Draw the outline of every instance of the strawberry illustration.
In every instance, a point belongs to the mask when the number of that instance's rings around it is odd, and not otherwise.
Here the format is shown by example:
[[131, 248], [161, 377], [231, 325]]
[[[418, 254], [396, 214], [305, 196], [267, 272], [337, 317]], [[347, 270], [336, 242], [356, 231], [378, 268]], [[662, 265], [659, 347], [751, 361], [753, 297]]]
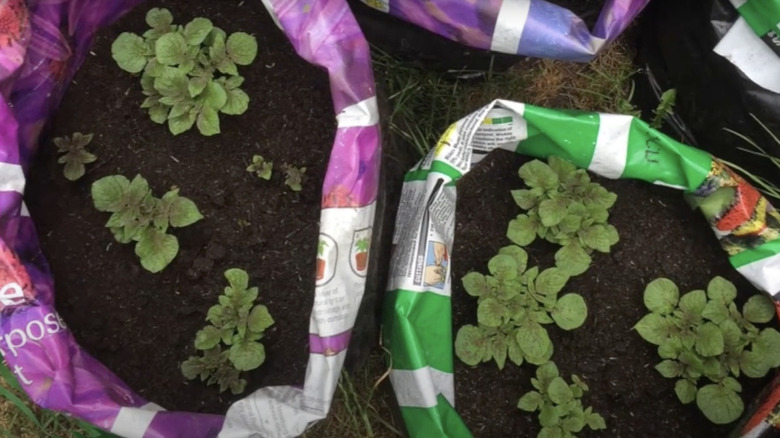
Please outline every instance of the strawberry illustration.
[[323, 196], [322, 205], [323, 208], [334, 208], [357, 207], [358, 203], [354, 199], [351, 190], [346, 187], [341, 185], [337, 185], [327, 194]]
[[4, 242], [0, 241], [0, 311], [9, 306], [14, 306], [31, 301], [35, 298], [35, 294], [30, 277], [18, 258], [14, 253]]
[[28, 12], [23, 0], [0, 0], [0, 47], [7, 47], [20, 41], [29, 27], [28, 16]]

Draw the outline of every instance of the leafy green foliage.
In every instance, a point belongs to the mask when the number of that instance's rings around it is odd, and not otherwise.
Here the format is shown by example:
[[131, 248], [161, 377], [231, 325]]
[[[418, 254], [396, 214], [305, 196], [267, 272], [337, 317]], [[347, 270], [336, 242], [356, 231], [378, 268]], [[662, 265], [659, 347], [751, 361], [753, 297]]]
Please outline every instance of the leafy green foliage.
[[536, 390], [528, 392], [520, 398], [517, 405], [519, 409], [529, 412], [539, 412], [538, 418], [542, 428], [537, 436], [539, 438], [557, 437], [562, 438], [572, 438], [586, 427], [592, 430], [602, 430], [607, 428], [604, 418], [590, 407], [584, 409], [581, 400], [583, 394], [588, 390], [588, 386], [576, 375], [572, 375], [572, 383], [568, 384], [559, 374], [557, 366], [553, 362], [549, 361], [536, 368], [536, 377], [531, 379], [533, 385]]
[[251, 164], [245, 169], [249, 172], [255, 173], [257, 177], [266, 180], [270, 180], [272, 175], [273, 167], [273, 162], [267, 161], [260, 155], [254, 155]]
[[63, 154], [58, 160], [58, 162], [64, 164], [63, 173], [66, 179], [73, 181], [77, 180], [85, 174], [85, 164], [91, 163], [97, 160], [97, 156], [88, 152], [85, 148], [93, 140], [93, 134], [83, 134], [79, 132], [75, 132], [70, 137], [66, 136], [53, 138], [53, 141], [58, 149], [58, 153]]
[[[735, 302], [737, 291], [733, 284], [721, 277], [714, 277], [705, 290], [693, 290], [681, 296], [676, 285], [669, 279], [659, 278], [647, 285], [644, 294], [644, 302], [649, 311], [634, 327], [642, 338], [657, 346], [662, 361], [656, 365], [656, 370], [665, 377], [677, 379], [674, 390], [683, 404], [695, 402], [702, 412], [712, 423], [725, 424], [734, 421], [741, 415], [744, 406], [739, 394], [741, 386], [735, 378], [742, 374], [756, 378], [765, 376], [770, 370], [780, 366], [780, 332], [772, 328], [760, 329], [753, 324], [768, 323], [775, 315], [775, 305], [769, 297], [759, 294], [749, 298], [740, 312]], [[699, 387], [698, 382], [703, 378], [712, 382]]]
[[99, 211], [113, 213], [106, 224], [118, 242], [123, 243], [136, 242], [135, 252], [144, 268], [153, 273], [162, 271], [175, 257], [178, 252], [179, 245], [176, 237], [167, 233], [168, 227], [184, 227], [192, 224], [203, 218], [194, 202], [187, 198], [179, 196], [178, 189], [170, 190], [160, 198], [154, 197], [146, 179], [137, 174], [132, 181], [121, 175], [112, 175], [99, 179], [92, 184], [91, 191], [94, 205]]
[[519, 215], [508, 224], [507, 237], [517, 245], [525, 246], [531, 243], [538, 237], [562, 246], [555, 255], [557, 266], [571, 275], [579, 275], [587, 269], [591, 262], [590, 254], [594, 250], [607, 253], [619, 239], [617, 231], [612, 225], [606, 224], [609, 216], [608, 210], [615, 202], [617, 197], [599, 184], [591, 181], [587, 171], [577, 168], [572, 164], [555, 156], [550, 156], [547, 164], [535, 159], [521, 166], [518, 173], [529, 188], [511, 191], [516, 204], [528, 212]]
[[650, 125], [656, 129], [660, 129], [665, 119], [674, 113], [673, 109], [676, 101], [676, 89], [670, 89], [662, 93], [659, 103], [656, 109], [653, 110], [654, 117]]
[[[206, 320], [211, 323], [197, 333], [194, 344], [196, 349], [204, 351], [202, 356], [194, 356], [182, 363], [182, 372], [187, 379], [199, 378], [208, 385], [219, 384], [221, 393], [229, 388], [234, 395], [243, 392], [246, 382], [240, 378], [240, 373], [258, 368], [266, 359], [264, 346], [258, 341], [264, 337], [264, 331], [275, 323], [266, 306], [258, 304], [254, 304], [258, 296], [258, 287], [249, 287], [249, 276], [243, 269], [228, 269], [224, 274], [230, 284], [219, 298], [219, 304], [212, 306], [208, 311]], [[222, 346], [229, 348], [223, 352]]]
[[243, 32], [238, 32], [228, 35], [206, 18], [196, 18], [185, 25], [174, 25], [171, 13], [165, 8], [153, 8], [147, 13], [146, 20], [150, 28], [141, 36], [127, 32], [120, 34], [112, 45], [112, 55], [120, 68], [131, 73], [142, 73], [141, 85], [146, 98], [141, 107], [149, 110], [150, 118], [157, 123], [167, 123], [171, 133], [177, 135], [196, 126], [201, 134], [208, 136], [217, 134], [221, 131], [218, 114], [238, 115], [244, 113], [248, 109], [249, 96], [239, 88], [245, 79], [238, 74], [237, 65], [250, 65], [257, 55], [257, 43], [255, 38]]
[[501, 370], [504, 366], [507, 358], [519, 366], [525, 361], [535, 364], [541, 364], [549, 360], [553, 353], [553, 345], [543, 325], [554, 323], [564, 330], [571, 330], [582, 325], [587, 316], [587, 308], [584, 300], [579, 294], [571, 293], [558, 297], [570, 277], [561, 268], [550, 268], [540, 272], [538, 267], [527, 269], [528, 255], [522, 248], [512, 245], [503, 248], [488, 262], [489, 276], [473, 272], [463, 277], [462, 281], [467, 293], [478, 298], [477, 318], [478, 325], [464, 325], [458, 331], [455, 342], [455, 353], [465, 363], [471, 366], [494, 359]]
[[285, 174], [285, 179], [284, 184], [288, 186], [293, 191], [297, 192], [302, 190], [302, 185], [304, 181], [304, 175], [306, 171], [306, 167], [300, 167], [300, 168], [287, 164], [285, 164], [281, 167]]

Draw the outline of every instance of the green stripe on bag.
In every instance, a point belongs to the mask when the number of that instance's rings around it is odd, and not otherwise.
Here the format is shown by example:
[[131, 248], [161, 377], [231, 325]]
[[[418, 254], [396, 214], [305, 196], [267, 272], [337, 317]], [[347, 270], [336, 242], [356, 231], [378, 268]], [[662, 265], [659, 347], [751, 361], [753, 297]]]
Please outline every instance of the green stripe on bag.
[[401, 290], [388, 293], [388, 303], [394, 304], [385, 308], [385, 344], [391, 346], [393, 369], [400, 370], [415, 370], [427, 366], [449, 373], [453, 373], [451, 310], [451, 301], [449, 297], [427, 292], [416, 292]]
[[473, 436], [463, 421], [458, 415], [455, 410], [443, 396], [439, 395], [437, 398], [438, 403], [436, 407], [432, 408], [420, 408], [402, 407], [401, 412], [408, 429], [410, 438], [471, 438]]
[[780, 0], [749, 0], [737, 9], [741, 16], [745, 19], [748, 24], [759, 37], [763, 36], [771, 30], [780, 30], [780, 4]]

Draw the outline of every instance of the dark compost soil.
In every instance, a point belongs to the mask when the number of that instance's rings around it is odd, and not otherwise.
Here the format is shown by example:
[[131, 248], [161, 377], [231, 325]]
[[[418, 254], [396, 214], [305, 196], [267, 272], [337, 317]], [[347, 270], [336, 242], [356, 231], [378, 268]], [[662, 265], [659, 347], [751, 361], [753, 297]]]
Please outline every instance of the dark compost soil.
[[[188, 382], [181, 374], [179, 364], [193, 353], [194, 334], [205, 325], [205, 313], [227, 285], [222, 272], [235, 267], [248, 270], [251, 285], [260, 287], [259, 303], [267, 305], [276, 322], [264, 340], [268, 360], [250, 375], [247, 393], [261, 385], [302, 384], [307, 360], [309, 315], [312, 304], [321, 185], [335, 129], [327, 74], [299, 58], [259, 1], [148, 1], [98, 35], [94, 48], [70, 87], [52, 124], [51, 137], [79, 131], [96, 134], [89, 149], [100, 157], [97, 163], [88, 166], [86, 176], [75, 184], [64, 179], [52, 142], [44, 140], [37, 164], [31, 171], [26, 199], [40, 235], [43, 252], [51, 264], [57, 288], [57, 307], [82, 345], [144, 397], [169, 409], [222, 413], [235, 397], [196, 381]], [[111, 57], [110, 44], [123, 31], [141, 33], [148, 28], [143, 19], [149, 7], [170, 8], [176, 23], [182, 24], [203, 15], [228, 32], [243, 31], [256, 35], [260, 51], [253, 65], [238, 70], [246, 79], [242, 88], [250, 95], [249, 111], [241, 116], [221, 116], [222, 134], [203, 138], [195, 128], [174, 138], [165, 125], [156, 125], [139, 106], [143, 99], [138, 78], [120, 70]], [[152, 274], [142, 269], [131, 245], [118, 244], [104, 225], [109, 216], [94, 209], [90, 195], [90, 183], [106, 175], [121, 174], [129, 178], [141, 173], [159, 197], [174, 185], [197, 204], [206, 219], [174, 232], [180, 243], [179, 255], [161, 274]], [[307, 180], [301, 193], [294, 193], [283, 185], [282, 163], [306, 167]], [[245, 170], [253, 154], [260, 154], [275, 163], [273, 180], [264, 182]]]
[[[593, 266], [584, 274], [571, 279], [564, 290], [580, 292], [588, 304], [588, 317], [583, 326], [570, 332], [547, 326], [556, 350], [552, 358], [566, 379], [572, 374], [580, 375], [590, 388], [583, 398], [583, 405], [592, 407], [606, 418], [607, 431], [579, 433], [579, 437], [724, 437], [734, 426], [714, 426], [700, 414], [695, 405], [681, 405], [674, 392], [674, 380], [662, 377], [653, 367], [659, 360], [656, 347], [644, 341], [631, 327], [647, 312], [641, 299], [645, 286], [656, 277], [667, 277], [676, 282], [682, 292], [704, 288], [712, 277], [719, 275], [735, 282], [741, 294], [754, 294], [756, 290], [732, 268], [703, 217], [688, 207], [679, 191], [638, 181], [617, 181], [598, 179], [604, 186], [618, 195], [617, 203], [611, 210], [610, 221], [619, 231], [621, 240], [609, 254], [595, 254]], [[465, 293], [460, 278], [470, 271], [487, 272], [487, 261], [503, 246], [511, 244], [505, 235], [508, 222], [520, 212], [510, 195], [510, 189], [523, 187], [516, 171], [527, 158], [497, 150], [459, 182], [455, 242], [453, 252], [453, 328], [456, 332], [462, 324], [476, 324], [476, 300]], [[500, 372], [493, 361], [472, 368], [455, 359], [456, 408], [477, 437], [536, 436], [539, 429], [537, 415], [521, 411], [516, 407], [518, 399], [531, 388], [530, 380], [536, 369], [528, 364], [518, 367], [510, 363]], [[529, 267], [539, 265], [541, 269], [553, 266], [555, 245], [535, 241], [529, 248]], [[768, 379], [741, 379], [745, 404], [749, 404]]]

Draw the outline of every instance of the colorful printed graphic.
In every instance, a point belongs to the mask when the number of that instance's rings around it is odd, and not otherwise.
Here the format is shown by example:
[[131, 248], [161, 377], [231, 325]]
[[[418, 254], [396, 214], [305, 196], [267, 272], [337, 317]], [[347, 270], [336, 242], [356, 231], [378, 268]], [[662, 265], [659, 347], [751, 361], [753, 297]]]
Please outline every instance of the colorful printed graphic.
[[429, 242], [428, 244], [424, 277], [424, 285], [434, 287], [439, 289], [443, 289], [445, 285], [447, 276], [449, 260], [447, 249], [445, 244], [441, 242]]
[[321, 233], [318, 242], [317, 248], [316, 271], [316, 285], [321, 286], [326, 284], [335, 276], [336, 266], [338, 259], [338, 246], [335, 240], [327, 234]]
[[729, 255], [736, 255], [748, 249], [757, 247], [780, 238], [780, 213], [754, 187], [719, 160], [713, 159], [711, 170], [699, 189], [689, 196], [689, 202], [698, 207], [710, 223], [719, 239], [722, 246]]
[[359, 276], [363, 277], [366, 276], [368, 266], [369, 254], [371, 243], [371, 228], [364, 228], [366, 229], [356, 230], [353, 235], [350, 258], [350, 264], [354, 273]]

